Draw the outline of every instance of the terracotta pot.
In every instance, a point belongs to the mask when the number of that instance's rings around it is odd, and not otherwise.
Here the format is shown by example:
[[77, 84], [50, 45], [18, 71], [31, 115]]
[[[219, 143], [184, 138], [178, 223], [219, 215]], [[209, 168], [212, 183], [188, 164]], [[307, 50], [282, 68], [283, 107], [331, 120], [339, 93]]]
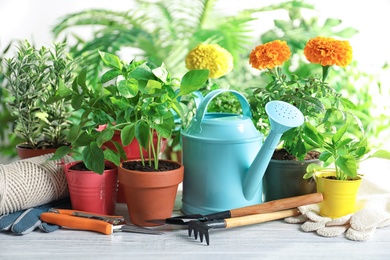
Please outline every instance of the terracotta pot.
[[146, 222], [146, 220], [157, 219], [164, 219], [172, 216], [178, 185], [183, 181], [184, 171], [184, 166], [178, 162], [172, 161], [167, 161], [181, 166], [179, 168], [171, 171], [149, 172], [134, 171], [123, 168], [121, 163], [118, 169], [118, 175], [119, 181], [123, 186], [126, 198], [127, 207], [131, 222], [136, 225], [141, 226], [156, 226], [157, 224]]
[[325, 170], [317, 173], [316, 175], [317, 191], [323, 194], [324, 200], [320, 204], [320, 215], [323, 216], [333, 218], [337, 218], [353, 213], [357, 210], [356, 201], [358, 190], [362, 181], [360, 177], [355, 180], [337, 180], [324, 178], [327, 176], [335, 176], [335, 171], [329, 170]]
[[58, 149], [56, 148], [37, 149], [26, 148], [22, 147], [22, 144], [20, 144], [16, 146], [17, 152], [20, 159], [25, 159], [43, 155], [45, 154], [54, 153]]
[[70, 169], [70, 167], [78, 163], [78, 161], [64, 165], [64, 169], [68, 184], [72, 208], [76, 210], [84, 211], [107, 215], [114, 215], [115, 211], [116, 197], [118, 180], [117, 179], [117, 166], [108, 162], [105, 164], [112, 169], [105, 170], [102, 175], [96, 173], [92, 171], [79, 171]]
[[316, 182], [312, 179], [303, 179], [303, 177], [306, 172], [307, 165], [314, 163], [322, 166], [322, 162], [319, 160], [291, 161], [292, 160], [276, 160], [272, 159], [269, 164], [264, 175], [263, 180], [263, 193], [264, 201], [270, 201], [285, 198], [303, 195], [316, 192]]
[[[112, 140], [118, 142], [123, 148], [127, 156], [127, 160], [141, 159], [139, 145], [137, 139], [134, 139], [129, 145], [125, 146], [122, 145], [122, 142], [120, 136], [120, 131], [115, 131]], [[119, 203], [125, 203], [125, 196], [122, 185], [119, 182], [117, 196], [117, 200], [115, 200]], [[167, 143], [167, 139], [162, 139], [160, 144], [161, 148], [161, 153], [164, 152]], [[112, 150], [116, 151], [115, 145], [111, 142], [106, 142], [104, 145]], [[156, 134], [154, 134], [153, 139], [153, 143], [156, 148], [157, 144], [158, 139]], [[142, 150], [144, 158], [148, 158], [148, 154], [147, 150], [143, 149]], [[99, 127], [98, 131], [102, 131], [104, 130], [106, 126], [104, 125]]]

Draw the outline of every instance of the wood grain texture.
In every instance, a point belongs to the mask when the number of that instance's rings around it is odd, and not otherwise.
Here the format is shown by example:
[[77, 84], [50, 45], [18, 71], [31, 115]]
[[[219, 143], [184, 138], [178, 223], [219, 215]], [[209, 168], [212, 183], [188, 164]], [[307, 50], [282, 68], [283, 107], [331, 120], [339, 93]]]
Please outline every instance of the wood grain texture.
[[314, 193], [310, 194], [276, 200], [254, 205], [241, 208], [235, 209], [230, 210], [232, 217], [237, 217], [249, 215], [254, 214], [266, 213], [284, 210], [294, 208], [305, 205], [313, 204], [321, 202], [323, 199], [322, 193]]

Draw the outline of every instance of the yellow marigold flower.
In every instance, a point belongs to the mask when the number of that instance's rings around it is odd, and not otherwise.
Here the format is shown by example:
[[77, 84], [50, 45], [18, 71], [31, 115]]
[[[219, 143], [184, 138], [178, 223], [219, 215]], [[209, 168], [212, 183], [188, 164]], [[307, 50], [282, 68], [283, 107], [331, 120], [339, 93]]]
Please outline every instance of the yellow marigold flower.
[[352, 60], [352, 48], [348, 41], [342, 41], [331, 38], [322, 37], [318, 36], [309, 40], [304, 49], [304, 54], [308, 60], [312, 63], [320, 64], [323, 66], [330, 66], [335, 65], [343, 67], [347, 66]]
[[285, 41], [275, 40], [276, 41], [269, 42], [255, 47], [250, 54], [249, 58], [249, 62], [253, 68], [260, 69], [267, 69], [265, 68], [271, 69], [277, 66], [281, 65], [290, 58], [291, 54], [290, 49]]
[[225, 49], [221, 47], [217, 44], [206, 44], [202, 43], [197, 46], [192, 50], [188, 54], [185, 60], [186, 65], [187, 69], [191, 70], [200, 69], [207, 69], [210, 71], [209, 78], [219, 78], [229, 73], [233, 68], [233, 58], [231, 54]]

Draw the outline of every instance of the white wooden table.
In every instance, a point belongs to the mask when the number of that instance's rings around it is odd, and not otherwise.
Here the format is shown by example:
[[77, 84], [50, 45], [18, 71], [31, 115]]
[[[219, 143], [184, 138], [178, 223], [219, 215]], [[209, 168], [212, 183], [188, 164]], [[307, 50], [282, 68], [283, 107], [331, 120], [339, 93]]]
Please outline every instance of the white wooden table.
[[[297, 224], [288, 224], [281, 220], [251, 226], [228, 229], [210, 230], [210, 245], [188, 236], [187, 230], [177, 226], [167, 226], [157, 227], [165, 233], [161, 235], [151, 235], [131, 233], [116, 233], [112, 235], [105, 235], [93, 232], [61, 229], [52, 233], [43, 233], [38, 230], [23, 236], [16, 236], [6, 232], [0, 232], [0, 259], [66, 259], [70, 260], [79, 259], [211, 259], [300, 259], [390, 259], [390, 226], [377, 230], [372, 240], [361, 242], [351, 241], [342, 236], [333, 238], [325, 238], [312, 233], [301, 232]], [[128, 219], [127, 208], [125, 204], [117, 204], [116, 214], [124, 215]], [[174, 213], [179, 214], [181, 194], [179, 192]]]

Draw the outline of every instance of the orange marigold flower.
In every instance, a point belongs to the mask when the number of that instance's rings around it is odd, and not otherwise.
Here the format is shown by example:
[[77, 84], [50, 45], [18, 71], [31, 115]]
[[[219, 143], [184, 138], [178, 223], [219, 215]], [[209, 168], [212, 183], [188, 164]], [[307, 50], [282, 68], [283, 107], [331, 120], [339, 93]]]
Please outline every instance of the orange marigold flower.
[[276, 41], [269, 42], [255, 47], [250, 54], [249, 58], [249, 62], [253, 68], [260, 69], [267, 69], [265, 68], [271, 69], [277, 66], [281, 65], [290, 58], [291, 54], [290, 49], [285, 41], [275, 40]]
[[306, 56], [307, 60], [313, 63], [319, 64], [323, 66], [330, 66], [335, 65], [343, 67], [347, 66], [352, 60], [352, 48], [348, 41], [342, 41], [331, 38], [322, 37], [318, 36], [309, 40], [304, 49], [304, 55]]

